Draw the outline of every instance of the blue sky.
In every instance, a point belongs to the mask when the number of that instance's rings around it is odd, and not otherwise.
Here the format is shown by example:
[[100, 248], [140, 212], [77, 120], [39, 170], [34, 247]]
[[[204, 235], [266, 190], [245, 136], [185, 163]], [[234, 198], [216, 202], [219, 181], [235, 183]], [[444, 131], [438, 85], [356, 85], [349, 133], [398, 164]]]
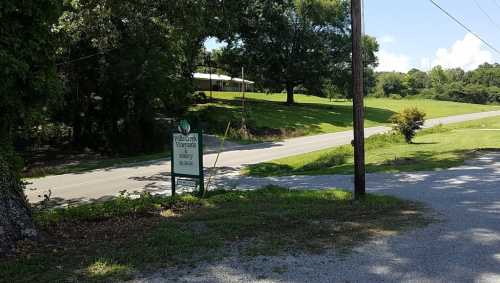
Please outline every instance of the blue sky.
[[[442, 65], [447, 68], [460, 67], [467, 70], [472, 69], [485, 62], [500, 62], [500, 55], [491, 50], [440, 11], [427, 0], [365, 0], [365, 30], [367, 34], [377, 37], [380, 44], [379, 60], [380, 62], [379, 71], [406, 71], [413, 67], [427, 70], [436, 65]], [[439, 4], [498, 49], [500, 49], [500, 0], [434, 0]], [[212, 39], [206, 43], [206, 47], [210, 49], [218, 47], [216, 41]], [[492, 21], [480, 10], [478, 3], [492, 19]]]
[[[404, 71], [411, 67], [426, 69], [438, 64], [448, 67], [461, 67], [467, 69], [474, 68], [485, 61], [493, 62], [500, 62], [500, 55], [489, 49], [478, 40], [449, 18], [427, 0], [365, 0], [365, 29], [367, 34], [377, 37], [380, 44], [380, 70], [390, 71], [392, 69], [400, 71]], [[449, 12], [494, 46], [500, 49], [500, 0], [434, 0]], [[493, 18], [494, 24], [480, 10], [475, 1]]]

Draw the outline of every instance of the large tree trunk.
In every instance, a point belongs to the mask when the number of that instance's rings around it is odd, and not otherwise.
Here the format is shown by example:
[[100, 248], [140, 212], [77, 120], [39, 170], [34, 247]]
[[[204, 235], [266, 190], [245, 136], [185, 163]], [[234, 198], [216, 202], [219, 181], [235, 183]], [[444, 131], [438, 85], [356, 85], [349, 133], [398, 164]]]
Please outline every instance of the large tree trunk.
[[0, 245], [0, 258], [9, 255], [14, 255], [17, 242], [21, 240], [35, 240], [38, 236], [37, 231], [33, 222], [30, 209], [23, 192], [24, 186], [21, 182], [9, 168], [9, 167], [0, 157]]
[[287, 97], [287, 105], [291, 105], [294, 104], [294, 87], [292, 85], [288, 84], [286, 85]]

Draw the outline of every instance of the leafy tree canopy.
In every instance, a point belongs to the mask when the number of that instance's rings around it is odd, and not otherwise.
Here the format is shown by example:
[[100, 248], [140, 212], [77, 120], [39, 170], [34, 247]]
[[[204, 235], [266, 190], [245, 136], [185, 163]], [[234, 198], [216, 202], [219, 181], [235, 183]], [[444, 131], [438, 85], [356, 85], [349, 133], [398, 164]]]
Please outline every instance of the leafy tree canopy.
[[297, 86], [307, 84], [321, 84], [322, 78], [325, 78], [336, 64], [343, 64], [350, 51], [349, 38], [349, 7], [347, 1], [333, 0], [309, 0], [305, 1], [287, 0], [274, 1], [266, 0], [248, 1], [246, 9], [239, 21], [237, 31], [233, 37], [229, 39], [229, 44], [225, 51], [229, 57], [241, 59], [234, 61], [245, 66], [248, 71], [263, 88], [271, 90], [279, 90], [286, 89], [288, 94], [287, 103], [293, 103], [293, 89]]

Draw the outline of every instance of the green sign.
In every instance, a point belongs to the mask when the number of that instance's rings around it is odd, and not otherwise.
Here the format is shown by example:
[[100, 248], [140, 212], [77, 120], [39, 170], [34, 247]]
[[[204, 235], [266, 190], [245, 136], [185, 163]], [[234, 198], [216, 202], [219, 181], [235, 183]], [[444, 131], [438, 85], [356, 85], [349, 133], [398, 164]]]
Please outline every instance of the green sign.
[[[202, 131], [192, 131], [188, 121], [182, 120], [179, 124], [177, 133], [172, 133], [172, 154], [171, 161], [172, 195], [176, 194], [176, 186], [187, 187], [195, 188], [199, 186], [200, 193], [203, 193], [204, 187], [203, 164], [203, 136]], [[176, 182], [177, 177], [183, 178]]]
[[178, 127], [179, 132], [185, 135], [188, 135], [190, 132], [191, 128], [189, 122], [186, 120], [181, 120]]

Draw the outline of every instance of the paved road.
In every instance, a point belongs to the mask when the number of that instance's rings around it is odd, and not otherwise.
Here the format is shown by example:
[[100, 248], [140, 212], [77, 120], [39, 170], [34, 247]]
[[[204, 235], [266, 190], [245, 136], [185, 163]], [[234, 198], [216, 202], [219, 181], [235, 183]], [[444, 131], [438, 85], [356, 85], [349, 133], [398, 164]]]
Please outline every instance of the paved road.
[[[490, 153], [463, 166], [447, 170], [406, 174], [367, 174], [367, 189], [373, 193], [387, 194], [423, 202], [433, 209], [442, 221], [399, 235], [375, 240], [355, 249], [352, 254], [340, 256], [333, 251], [327, 251], [321, 255], [287, 255], [275, 257], [259, 257], [254, 259], [230, 258], [217, 262], [200, 264], [193, 268], [165, 270], [144, 279], [139, 279], [133, 282], [311, 282], [500, 282], [500, 153]], [[327, 188], [333, 185], [352, 189], [350, 176], [316, 176], [288, 177], [242, 180], [247, 187], [255, 187], [267, 183], [277, 183], [283, 186]]]
[[[165, 192], [169, 190], [170, 180], [169, 182], [170, 163], [167, 159], [149, 162], [125, 165], [78, 174], [70, 174], [54, 176], [31, 180], [32, 184], [28, 186], [27, 196], [31, 202], [37, 202], [41, 200], [41, 196], [51, 191], [51, 197], [62, 202], [67, 200], [78, 201], [114, 196], [122, 190], [126, 190], [130, 192], [137, 191]], [[281, 142], [270, 142], [252, 145], [244, 145], [232, 148], [222, 154], [219, 160], [218, 167], [230, 169], [229, 176], [234, 176], [234, 171], [241, 166], [263, 162], [341, 145], [349, 144], [352, 139], [352, 131], [341, 132], [289, 139]], [[500, 111], [491, 111], [427, 120], [426, 125], [427, 127], [479, 119], [489, 117], [500, 116]], [[364, 129], [367, 137], [376, 134], [384, 133], [391, 130], [387, 127], [379, 126]], [[206, 167], [212, 166], [217, 155], [213, 153], [204, 155], [204, 163]]]

